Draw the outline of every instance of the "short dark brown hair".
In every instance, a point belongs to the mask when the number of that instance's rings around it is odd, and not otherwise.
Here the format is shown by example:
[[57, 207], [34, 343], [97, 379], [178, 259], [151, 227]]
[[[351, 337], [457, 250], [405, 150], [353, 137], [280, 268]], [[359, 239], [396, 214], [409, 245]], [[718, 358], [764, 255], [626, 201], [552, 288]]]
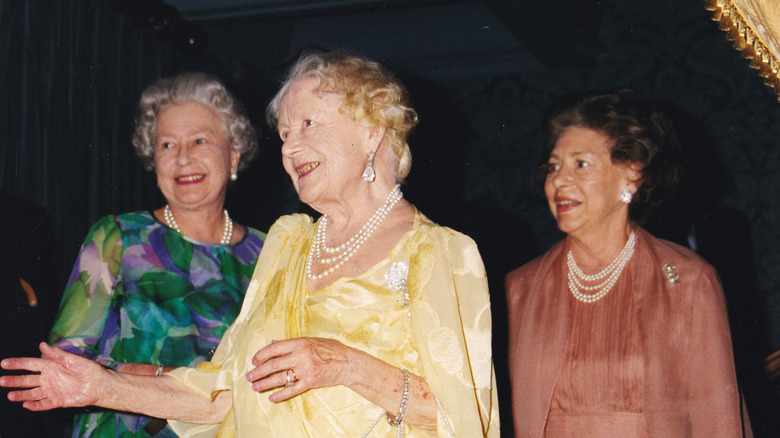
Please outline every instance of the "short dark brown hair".
[[681, 168], [679, 162], [680, 146], [671, 120], [653, 103], [639, 98], [631, 90], [618, 90], [609, 92], [597, 92], [568, 96], [562, 99], [549, 110], [543, 123], [544, 152], [540, 175], [542, 183], [546, 177], [547, 161], [559, 138], [567, 128], [574, 126], [582, 127], [605, 133], [614, 143], [611, 149], [611, 158], [614, 163], [638, 164], [641, 170], [641, 179], [638, 183], [638, 190], [631, 203], [629, 211], [631, 219], [641, 223], [661, 204], [671, 196], [681, 177]]

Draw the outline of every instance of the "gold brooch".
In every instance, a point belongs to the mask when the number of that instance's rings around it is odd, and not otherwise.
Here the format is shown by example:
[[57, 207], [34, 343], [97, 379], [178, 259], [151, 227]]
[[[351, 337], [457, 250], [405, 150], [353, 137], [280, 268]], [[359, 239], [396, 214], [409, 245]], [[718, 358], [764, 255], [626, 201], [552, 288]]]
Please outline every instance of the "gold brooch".
[[666, 277], [666, 280], [669, 285], [675, 285], [679, 280], [679, 275], [675, 272], [676, 268], [672, 263], [668, 263], [663, 266], [663, 270]]

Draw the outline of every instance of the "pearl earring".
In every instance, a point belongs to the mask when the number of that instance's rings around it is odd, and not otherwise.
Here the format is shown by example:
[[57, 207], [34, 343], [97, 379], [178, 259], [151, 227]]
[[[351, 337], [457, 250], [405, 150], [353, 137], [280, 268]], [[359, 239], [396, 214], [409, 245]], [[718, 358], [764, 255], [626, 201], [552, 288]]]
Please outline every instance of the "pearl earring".
[[363, 180], [369, 183], [375, 181], [376, 175], [373, 166], [373, 162], [375, 154], [374, 152], [370, 152], [369, 155], [366, 168], [365, 169], [362, 176]]
[[238, 178], [237, 171], [235, 170], [231, 172], [230, 179], [232, 181], [236, 181]]
[[620, 201], [626, 204], [628, 204], [632, 201], [633, 195], [628, 189], [624, 189], [620, 192], [619, 197]]

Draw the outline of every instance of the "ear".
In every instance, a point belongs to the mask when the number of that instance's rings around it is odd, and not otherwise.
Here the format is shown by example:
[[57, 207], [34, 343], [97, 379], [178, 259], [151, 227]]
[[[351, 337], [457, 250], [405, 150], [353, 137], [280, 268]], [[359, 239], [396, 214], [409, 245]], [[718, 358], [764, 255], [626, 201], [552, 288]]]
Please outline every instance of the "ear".
[[625, 171], [626, 184], [627, 184], [626, 188], [630, 191], [635, 194], [638, 190], [642, 183], [643, 176], [642, 173], [642, 165], [639, 163], [629, 163], [624, 165]]
[[366, 143], [369, 149], [369, 152], [373, 152], [376, 153], [382, 140], [384, 139], [387, 128], [382, 126], [370, 126], [366, 128]]
[[241, 153], [236, 150], [235, 148], [231, 147], [230, 156], [230, 171], [231, 175], [232, 173], [237, 171], [240, 160]]

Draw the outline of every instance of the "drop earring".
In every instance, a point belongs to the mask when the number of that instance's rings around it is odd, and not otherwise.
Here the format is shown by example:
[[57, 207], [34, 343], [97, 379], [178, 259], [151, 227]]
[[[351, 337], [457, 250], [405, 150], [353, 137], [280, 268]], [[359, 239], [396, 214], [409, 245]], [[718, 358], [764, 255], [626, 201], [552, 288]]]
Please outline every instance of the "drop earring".
[[632, 202], [633, 195], [628, 189], [624, 189], [620, 192], [619, 197], [620, 201], [626, 204], [630, 204], [631, 200]]
[[231, 172], [230, 179], [232, 181], [236, 181], [238, 178], [237, 171], [235, 170]]
[[373, 166], [373, 164], [375, 153], [370, 151], [366, 167], [362, 175], [363, 180], [369, 183], [375, 181], [376, 175]]

